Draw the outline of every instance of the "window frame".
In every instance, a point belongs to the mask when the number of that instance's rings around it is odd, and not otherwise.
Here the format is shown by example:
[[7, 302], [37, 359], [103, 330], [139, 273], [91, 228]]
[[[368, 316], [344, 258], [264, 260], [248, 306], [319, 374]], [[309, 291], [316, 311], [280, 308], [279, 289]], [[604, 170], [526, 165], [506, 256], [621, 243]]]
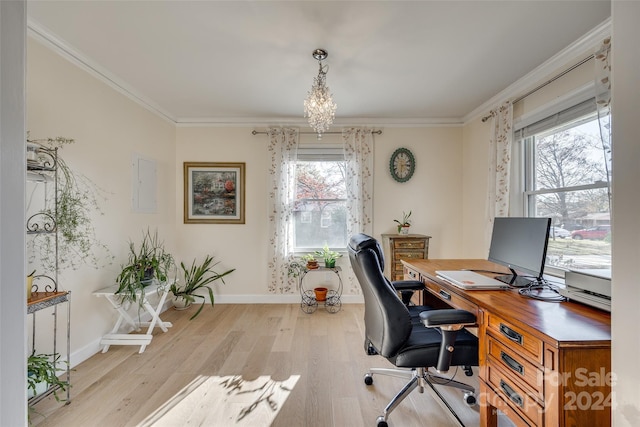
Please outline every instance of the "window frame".
[[[536, 196], [564, 192], [582, 191], [596, 189], [607, 189], [610, 184], [606, 181], [595, 181], [591, 183], [568, 187], [533, 189], [535, 178], [535, 137], [547, 133], [556, 133], [565, 128], [571, 128], [598, 118], [598, 113], [594, 97], [587, 95], [588, 90], [583, 89], [580, 93], [556, 103], [539, 109], [527, 117], [523, 117], [514, 125], [512, 149], [510, 210], [512, 214], [529, 217], [535, 217], [535, 205], [531, 200]], [[563, 277], [568, 268], [545, 264], [545, 273], [552, 276]], [[545, 120], [548, 124], [546, 129], [540, 126]], [[564, 120], [557, 119], [565, 114]], [[592, 103], [592, 109], [587, 105]], [[613, 252], [610, 259], [613, 260]]]

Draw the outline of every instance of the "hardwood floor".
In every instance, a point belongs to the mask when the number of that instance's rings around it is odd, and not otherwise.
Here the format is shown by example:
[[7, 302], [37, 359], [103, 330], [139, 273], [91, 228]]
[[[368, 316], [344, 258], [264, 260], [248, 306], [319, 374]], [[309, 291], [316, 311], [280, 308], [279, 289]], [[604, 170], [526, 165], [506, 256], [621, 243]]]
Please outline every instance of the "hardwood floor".
[[[63, 405], [50, 398], [43, 400], [30, 413], [32, 426], [180, 426], [189, 425], [212, 426], [331, 426], [342, 427], [375, 426], [377, 417], [392, 397], [405, 384], [403, 379], [377, 375], [373, 386], [364, 386], [363, 375], [369, 367], [392, 366], [381, 357], [366, 355], [363, 349], [363, 321], [364, 309], [362, 305], [345, 304], [338, 313], [330, 314], [321, 307], [312, 314], [304, 314], [297, 305], [218, 305], [213, 310], [205, 308], [198, 318], [189, 322], [190, 311], [169, 310], [162, 315], [163, 320], [172, 322], [174, 326], [166, 334], [157, 329], [152, 342], [141, 355], [134, 346], [112, 346], [107, 353], [98, 353], [72, 370], [71, 404]], [[423, 394], [414, 392], [388, 417], [391, 427], [456, 425], [428, 391]]]

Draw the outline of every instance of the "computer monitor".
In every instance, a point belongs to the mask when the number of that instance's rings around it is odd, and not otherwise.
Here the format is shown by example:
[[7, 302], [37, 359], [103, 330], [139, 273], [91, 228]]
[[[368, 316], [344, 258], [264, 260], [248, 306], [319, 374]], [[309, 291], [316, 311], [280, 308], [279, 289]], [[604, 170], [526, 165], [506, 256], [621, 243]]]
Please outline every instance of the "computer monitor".
[[511, 270], [511, 274], [496, 277], [496, 279], [517, 287], [527, 286], [542, 279], [545, 264], [551, 218], [507, 217], [495, 217], [493, 226], [493, 230], [488, 260], [506, 266]]

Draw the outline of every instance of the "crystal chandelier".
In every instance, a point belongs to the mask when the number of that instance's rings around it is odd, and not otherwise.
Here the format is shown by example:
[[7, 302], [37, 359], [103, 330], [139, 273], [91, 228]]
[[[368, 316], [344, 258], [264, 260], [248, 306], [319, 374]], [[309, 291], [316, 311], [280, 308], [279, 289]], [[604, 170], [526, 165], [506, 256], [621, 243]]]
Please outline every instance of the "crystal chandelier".
[[318, 133], [318, 139], [321, 139], [322, 133], [328, 130], [334, 119], [337, 105], [333, 102], [332, 96], [326, 84], [326, 77], [328, 66], [323, 67], [322, 62], [328, 55], [326, 51], [322, 49], [315, 49], [312, 54], [315, 59], [319, 61], [319, 71], [318, 76], [314, 78], [313, 85], [304, 102], [305, 117], [308, 117], [309, 125]]

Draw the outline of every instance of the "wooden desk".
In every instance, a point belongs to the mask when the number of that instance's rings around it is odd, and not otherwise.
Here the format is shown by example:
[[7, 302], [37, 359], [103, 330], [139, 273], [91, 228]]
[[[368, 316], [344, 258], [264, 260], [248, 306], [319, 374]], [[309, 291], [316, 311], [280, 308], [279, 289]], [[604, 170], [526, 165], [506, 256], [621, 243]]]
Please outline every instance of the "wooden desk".
[[420, 278], [425, 284], [424, 303], [440, 305], [444, 302], [449, 306], [468, 310], [475, 313], [477, 317], [480, 352], [480, 388], [478, 398], [480, 405], [480, 425], [493, 427], [497, 425], [497, 409], [503, 412], [518, 426], [564, 426], [611, 425], [611, 383], [616, 380], [611, 375], [611, 346], [610, 313], [572, 302], [555, 303], [541, 301], [519, 295], [516, 290], [496, 291], [465, 291], [437, 278], [435, 270], [480, 269], [507, 272], [505, 268], [484, 260], [402, 260], [406, 279]]

